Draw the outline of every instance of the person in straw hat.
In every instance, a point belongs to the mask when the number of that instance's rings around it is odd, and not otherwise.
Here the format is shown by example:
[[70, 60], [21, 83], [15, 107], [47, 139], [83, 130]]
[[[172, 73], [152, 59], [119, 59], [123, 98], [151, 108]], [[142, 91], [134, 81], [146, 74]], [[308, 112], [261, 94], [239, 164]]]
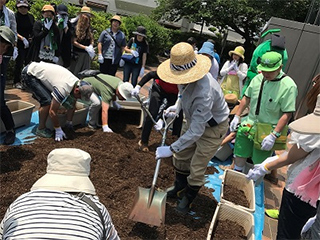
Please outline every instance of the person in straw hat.
[[241, 46], [237, 46], [234, 50], [229, 52], [230, 59], [225, 62], [220, 72], [221, 77], [222, 75], [221, 83], [221, 87], [223, 90], [224, 95], [231, 94], [235, 96], [238, 100], [240, 98], [240, 94], [243, 86], [243, 81], [246, 77], [248, 68], [247, 64], [244, 61], [244, 55], [245, 49]]
[[90, 166], [91, 158], [90, 154], [82, 150], [74, 148], [58, 148], [53, 150], [48, 154], [47, 161], [47, 170], [46, 174], [36, 181], [33, 185], [30, 191], [17, 198], [9, 207], [1, 223], [0, 230], [0, 239], [112, 239], [120, 239], [114, 226], [110, 215], [106, 208], [98, 199], [95, 188], [89, 177], [90, 173]]
[[121, 20], [120, 16], [115, 15], [110, 19], [111, 27], [106, 29], [102, 31], [98, 40], [98, 61], [100, 64], [100, 72], [106, 74], [114, 76], [116, 74], [120, 60], [126, 44], [125, 34], [120, 30]]
[[188, 213], [192, 203], [201, 187], [205, 182], [204, 176], [208, 163], [214, 155], [216, 151], [219, 147], [228, 129], [228, 120], [229, 110], [218, 82], [213, 79], [212, 75], [208, 73], [211, 66], [211, 62], [209, 58], [200, 54], [195, 54], [191, 45], [183, 42], [173, 46], [171, 50], [170, 59], [160, 64], [157, 70], [158, 76], [164, 81], [169, 83], [178, 84], [179, 94], [179, 99], [174, 106], [169, 107], [166, 111], [168, 116], [177, 114], [182, 107], [186, 121], [182, 129], [180, 138], [169, 146], [158, 147], [156, 151], [156, 159], [173, 156], [173, 164], [175, 168], [176, 176], [174, 186], [167, 190], [168, 197], [179, 197], [181, 199], [177, 206], [177, 210], [183, 213]]
[[[285, 187], [283, 190], [278, 222], [278, 226], [277, 239], [300, 239], [300, 234], [303, 227], [309, 218], [314, 216], [318, 210], [316, 208], [319, 203], [320, 197], [320, 124], [320, 93], [317, 97], [316, 106], [313, 113], [299, 119], [288, 125], [291, 130], [291, 142], [292, 146], [287, 153], [281, 155], [268, 158], [260, 164], [255, 165], [249, 172], [247, 177], [256, 181], [272, 170], [285, 166], [290, 165], [287, 172], [287, 178]], [[314, 239], [319, 239], [319, 230]], [[317, 226], [320, 227], [319, 216]]]
[[[239, 107], [230, 125], [230, 130], [235, 131], [238, 129], [236, 137], [234, 152], [235, 157], [235, 170], [239, 171], [243, 171], [247, 158], [251, 157], [254, 164], [260, 163], [271, 156], [276, 139], [280, 137], [287, 124], [296, 108], [297, 87], [294, 81], [282, 71], [282, 55], [276, 52], [267, 52], [262, 57], [258, 69], [263, 72], [257, 75], [251, 82], [246, 91], [245, 95], [241, 100]], [[260, 147], [255, 146], [253, 139], [249, 136], [256, 130], [258, 123], [264, 123], [270, 125], [272, 129], [270, 133], [264, 137]], [[249, 113], [247, 117], [240, 120], [240, 115], [248, 105], [249, 107]], [[277, 185], [277, 172], [273, 170], [270, 180]], [[247, 126], [251, 126], [249, 135], [244, 130]]]

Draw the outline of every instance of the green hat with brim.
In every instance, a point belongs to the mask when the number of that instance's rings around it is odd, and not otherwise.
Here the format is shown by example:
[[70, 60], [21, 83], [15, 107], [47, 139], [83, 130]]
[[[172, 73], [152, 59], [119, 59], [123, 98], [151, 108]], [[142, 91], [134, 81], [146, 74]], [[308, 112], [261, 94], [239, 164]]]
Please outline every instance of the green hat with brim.
[[15, 42], [15, 36], [13, 32], [9, 27], [5, 26], [0, 26], [0, 34], [1, 38], [2, 38], [13, 46]]
[[264, 54], [261, 58], [258, 66], [257, 67], [258, 70], [267, 72], [271, 72], [277, 70], [282, 64], [282, 55], [276, 52], [275, 52], [271, 51], [273, 52], [268, 52]]

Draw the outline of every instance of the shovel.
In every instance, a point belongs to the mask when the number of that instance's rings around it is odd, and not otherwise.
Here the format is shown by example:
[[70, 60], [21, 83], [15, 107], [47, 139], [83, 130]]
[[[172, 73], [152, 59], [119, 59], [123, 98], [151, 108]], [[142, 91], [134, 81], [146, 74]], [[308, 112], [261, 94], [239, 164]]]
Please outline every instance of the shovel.
[[[143, 109], [145, 111], [152, 121], [155, 126], [157, 123], [152, 116], [150, 112], [143, 103], [139, 96], [135, 96], [138, 101]], [[158, 131], [162, 134], [163, 136], [163, 132], [162, 131]]]
[[[166, 192], [162, 192], [155, 190], [155, 187], [160, 167], [161, 159], [157, 159], [157, 161], [152, 183], [151, 187], [150, 189], [139, 187], [136, 192], [134, 202], [131, 210], [129, 214], [128, 218], [134, 221], [149, 224], [155, 226], [161, 226], [161, 224], [164, 224], [165, 219], [165, 215], [166, 199], [167, 195]], [[167, 130], [171, 124], [174, 120], [174, 118], [168, 123], [164, 120], [165, 124], [165, 128], [162, 137], [162, 141], [161, 146], [164, 146], [165, 144]], [[163, 120], [164, 118], [164, 112], [163, 114]]]

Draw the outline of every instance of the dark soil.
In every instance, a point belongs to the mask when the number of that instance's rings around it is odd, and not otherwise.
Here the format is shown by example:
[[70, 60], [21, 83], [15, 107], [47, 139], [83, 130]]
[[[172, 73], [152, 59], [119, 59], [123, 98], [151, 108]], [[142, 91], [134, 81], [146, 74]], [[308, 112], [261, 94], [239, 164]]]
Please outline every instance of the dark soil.
[[[156, 227], [133, 221], [127, 218], [133, 203], [134, 197], [138, 186], [150, 189], [156, 163], [154, 151], [161, 141], [161, 135], [153, 131], [150, 137], [150, 152], [146, 153], [139, 151], [138, 146], [141, 130], [136, 128], [138, 119], [133, 119], [129, 116], [117, 116], [117, 114], [111, 114], [109, 124], [115, 133], [103, 133], [101, 129], [93, 131], [86, 127], [75, 129], [75, 139], [56, 142], [52, 139], [37, 138], [33, 144], [17, 146], [1, 146], [0, 177], [1, 188], [0, 205], [0, 218], [4, 215], [7, 208], [18, 196], [29, 191], [34, 182], [46, 173], [46, 159], [49, 152], [56, 148], [68, 147], [81, 149], [88, 152], [92, 157], [90, 177], [96, 189], [101, 202], [106, 206], [112, 217], [115, 226], [121, 239], [205, 239], [217, 204], [212, 194], [212, 190], [203, 186], [194, 202], [192, 210], [195, 214], [184, 216], [175, 211], [176, 201], [167, 199], [165, 226]], [[163, 190], [174, 183], [174, 170], [170, 158], [162, 160], [156, 187]], [[168, 143], [174, 140], [169, 131], [167, 139]], [[210, 175], [217, 170], [210, 166]]]
[[246, 197], [246, 196], [243, 190], [241, 190], [232, 185], [229, 185], [225, 184], [223, 188], [223, 195], [224, 199], [239, 205], [245, 207], [249, 208], [250, 206], [250, 204]]
[[245, 229], [234, 221], [226, 220], [219, 220], [214, 230], [214, 234], [212, 235], [212, 239], [217, 240], [224, 240], [229, 239], [238, 240], [247, 239], [247, 237], [245, 235]]

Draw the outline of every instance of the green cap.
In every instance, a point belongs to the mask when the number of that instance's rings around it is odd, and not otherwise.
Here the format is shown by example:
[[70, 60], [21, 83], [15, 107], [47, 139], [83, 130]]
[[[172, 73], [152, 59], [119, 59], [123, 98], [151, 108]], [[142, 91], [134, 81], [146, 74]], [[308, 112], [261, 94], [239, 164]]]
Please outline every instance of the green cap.
[[2, 38], [13, 46], [15, 42], [15, 37], [14, 33], [9, 27], [5, 26], [0, 26], [0, 35]]
[[276, 52], [271, 51], [264, 54], [261, 58], [258, 66], [257, 67], [258, 70], [267, 72], [271, 72], [276, 70], [281, 66], [282, 62], [282, 55]]

